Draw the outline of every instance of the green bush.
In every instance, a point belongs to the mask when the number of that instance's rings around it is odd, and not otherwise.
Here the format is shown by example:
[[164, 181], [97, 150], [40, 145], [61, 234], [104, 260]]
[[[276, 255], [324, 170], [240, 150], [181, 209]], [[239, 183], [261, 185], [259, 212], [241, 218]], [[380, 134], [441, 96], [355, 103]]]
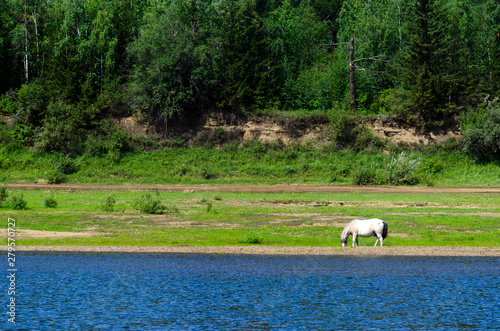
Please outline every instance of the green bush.
[[10, 98], [4, 95], [0, 95], [0, 114], [8, 115], [12, 115], [16, 113], [17, 110], [15, 102]]
[[98, 134], [94, 132], [87, 137], [85, 141], [84, 147], [84, 151], [86, 155], [93, 157], [99, 156], [103, 155], [106, 151], [105, 143], [103, 137]]
[[207, 204], [206, 208], [206, 212], [208, 213], [212, 210], [213, 206], [213, 203], [212, 202], [208, 202], [207, 200], [206, 204]]
[[84, 153], [88, 156], [94, 157], [99, 156], [106, 155], [109, 160], [116, 163], [120, 160], [124, 152], [130, 150], [131, 138], [124, 132], [108, 121], [102, 121], [99, 127], [99, 130], [89, 135], [85, 141], [84, 146]]
[[114, 206], [116, 203], [116, 201], [114, 197], [115, 196], [109, 195], [104, 202], [103, 207], [102, 205], [102, 210], [106, 212], [110, 212], [114, 211]]
[[370, 147], [381, 148], [384, 146], [384, 142], [380, 138], [375, 135], [360, 121], [358, 117], [345, 110], [340, 110], [332, 115], [331, 119], [332, 137], [334, 142], [339, 146], [344, 148], [349, 147], [356, 151], [360, 151]]
[[66, 179], [64, 173], [63, 173], [58, 169], [52, 169], [45, 172], [45, 179], [47, 180], [48, 184], [60, 184], [64, 182], [65, 182]]
[[368, 166], [363, 166], [355, 170], [352, 176], [354, 186], [355, 185], [380, 185], [384, 184], [383, 177], [380, 175], [378, 170], [372, 165], [366, 165]]
[[142, 194], [139, 198], [135, 200], [134, 206], [141, 212], [149, 214], [163, 214], [164, 207], [159, 197], [159, 193], [157, 190], [154, 197], [150, 192], [146, 192]]
[[393, 157], [391, 161], [387, 167], [387, 183], [391, 185], [414, 185], [418, 183], [418, 179], [416, 173], [420, 165], [420, 158], [418, 157], [413, 158], [403, 151], [395, 157]]
[[353, 145], [356, 139], [357, 133], [358, 121], [357, 117], [344, 110], [340, 110], [332, 115], [331, 122], [331, 127], [333, 131], [333, 140], [339, 144], [340, 146], [345, 147]]
[[3, 202], [7, 200], [8, 196], [8, 194], [7, 187], [3, 185], [1, 186], [0, 187], [0, 207], [1, 207]]
[[74, 107], [59, 101], [49, 105], [47, 111], [47, 115], [43, 123], [42, 129], [38, 133], [35, 138], [34, 150], [37, 152], [54, 152], [73, 153], [78, 151], [82, 142], [81, 138], [84, 134], [83, 129], [83, 123], [78, 111], [75, 111]]
[[67, 156], [62, 156], [64, 157], [60, 157], [57, 161], [53, 162], [53, 168], [64, 175], [69, 175], [74, 173], [78, 171], [78, 168], [73, 161]]
[[44, 204], [46, 208], [53, 208], [57, 207], [58, 204], [53, 195], [47, 197], [44, 202], [43, 204]]
[[18, 193], [14, 195], [13, 195], [11, 199], [11, 204], [13, 209], [17, 210], [21, 210], [26, 208], [27, 204], [27, 202], [24, 198], [24, 197], [23, 193]]
[[482, 162], [490, 160], [494, 158], [500, 158], [500, 106], [498, 103], [498, 98], [490, 102], [486, 100], [484, 115], [468, 125], [468, 129], [464, 134], [462, 139], [463, 145], [463, 151], [474, 158], [476, 162]]

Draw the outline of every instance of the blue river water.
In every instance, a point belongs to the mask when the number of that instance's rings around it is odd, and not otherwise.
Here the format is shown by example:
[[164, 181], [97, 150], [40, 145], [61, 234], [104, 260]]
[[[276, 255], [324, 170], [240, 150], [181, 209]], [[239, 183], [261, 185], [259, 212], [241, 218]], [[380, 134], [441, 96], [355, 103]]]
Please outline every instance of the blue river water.
[[[1, 330], [312, 330], [500, 330], [500, 259], [488, 257], [370, 257], [324, 256], [263, 256], [202, 254], [92, 253], [38, 253], [18, 252], [16, 280], [16, 324], [8, 322], [7, 307], [0, 323]], [[4, 278], [2, 294], [4, 304], [10, 301], [7, 295], [8, 279]]]

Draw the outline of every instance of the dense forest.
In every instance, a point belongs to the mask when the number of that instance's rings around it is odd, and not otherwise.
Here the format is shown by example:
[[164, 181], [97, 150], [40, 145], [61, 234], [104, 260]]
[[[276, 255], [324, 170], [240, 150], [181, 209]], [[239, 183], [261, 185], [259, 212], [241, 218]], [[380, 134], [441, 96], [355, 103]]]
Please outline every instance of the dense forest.
[[[306, 112], [321, 110], [344, 109], [357, 114], [399, 116], [421, 127], [435, 126], [450, 118], [489, 123], [494, 126], [500, 123], [500, 115], [484, 121], [484, 113], [498, 108], [493, 104], [500, 91], [500, 4], [494, 0], [410, 0], [171, 0], [2, 0], [0, 6], [0, 114], [11, 116], [8, 124], [9, 136], [39, 151], [73, 152], [82, 146], [82, 135], [87, 133], [90, 143], [97, 141], [102, 132], [112, 130], [102, 119], [125, 114], [140, 113], [143, 119], [165, 132], [172, 119], [190, 118], [208, 111], [249, 114], [271, 109]], [[469, 137], [470, 145], [484, 140], [483, 134], [490, 129], [482, 127]], [[500, 139], [494, 135], [484, 154], [493, 146], [500, 151]]]

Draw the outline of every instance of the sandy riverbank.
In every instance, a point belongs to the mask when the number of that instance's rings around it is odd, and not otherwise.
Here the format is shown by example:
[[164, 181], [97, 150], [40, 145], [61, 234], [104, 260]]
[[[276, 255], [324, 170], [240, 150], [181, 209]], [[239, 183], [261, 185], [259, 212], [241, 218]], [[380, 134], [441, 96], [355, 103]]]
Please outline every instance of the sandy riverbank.
[[[391, 246], [379, 247], [358, 247], [354, 248], [350, 247], [346, 248], [336, 247], [291, 247], [269, 246], [16, 246], [16, 252], [27, 251], [39, 252], [43, 251], [58, 252], [120, 252], [143, 253], [191, 253], [214, 254], [240, 254], [263, 255], [325, 255], [340, 256], [345, 255], [358, 256], [473, 256], [500, 257], [500, 248], [486, 247], [439, 246], [407, 246], [395, 247]], [[0, 248], [2, 250], [6, 251], [6, 246]]]

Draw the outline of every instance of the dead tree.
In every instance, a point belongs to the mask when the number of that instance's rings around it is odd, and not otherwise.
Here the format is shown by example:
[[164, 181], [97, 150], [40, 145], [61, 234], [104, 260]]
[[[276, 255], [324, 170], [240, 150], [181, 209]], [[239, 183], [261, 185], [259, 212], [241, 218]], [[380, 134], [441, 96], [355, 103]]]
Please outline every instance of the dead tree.
[[380, 55], [366, 58], [355, 59], [355, 54], [354, 42], [355, 38], [352, 36], [350, 39], [349, 43], [341, 43], [335, 44], [332, 46], [345, 45], [349, 45], [349, 74], [350, 96], [350, 109], [354, 112], [357, 108], [356, 96], [355, 73], [356, 70], [361, 71], [366, 71], [370, 72], [383, 73], [380, 71], [375, 71], [360, 67], [356, 64], [357, 62], [370, 60], [373, 61], [380, 61], [389, 62], [383, 59], [384, 56]]

